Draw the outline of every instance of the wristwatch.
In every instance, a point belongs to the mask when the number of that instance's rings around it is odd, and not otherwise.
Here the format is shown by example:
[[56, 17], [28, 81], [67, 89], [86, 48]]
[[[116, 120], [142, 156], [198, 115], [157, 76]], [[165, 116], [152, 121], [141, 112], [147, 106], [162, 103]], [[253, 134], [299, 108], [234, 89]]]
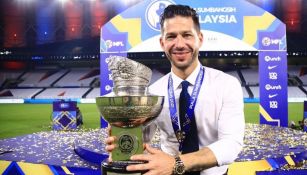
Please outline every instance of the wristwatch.
[[183, 175], [185, 172], [185, 167], [182, 160], [181, 160], [179, 156], [175, 156], [175, 163], [174, 167], [173, 172], [174, 175]]

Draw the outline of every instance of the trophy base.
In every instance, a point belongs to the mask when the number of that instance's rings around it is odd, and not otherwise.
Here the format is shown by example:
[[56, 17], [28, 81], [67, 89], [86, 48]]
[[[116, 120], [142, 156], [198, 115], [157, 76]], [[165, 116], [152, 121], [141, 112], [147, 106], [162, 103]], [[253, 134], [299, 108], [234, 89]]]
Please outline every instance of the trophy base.
[[143, 161], [132, 161], [128, 160], [130, 161], [118, 161], [106, 162], [104, 161], [101, 163], [102, 175], [127, 175], [125, 174], [134, 175], [140, 175], [146, 173], [143, 171], [127, 171], [126, 168], [129, 165], [139, 164], [146, 163]]

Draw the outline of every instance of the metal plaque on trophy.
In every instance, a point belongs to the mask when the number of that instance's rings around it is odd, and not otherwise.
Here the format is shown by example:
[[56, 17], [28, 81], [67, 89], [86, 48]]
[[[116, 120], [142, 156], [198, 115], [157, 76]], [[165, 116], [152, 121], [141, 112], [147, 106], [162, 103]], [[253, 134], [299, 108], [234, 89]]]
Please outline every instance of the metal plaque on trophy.
[[127, 165], [145, 163], [140, 161], [134, 161], [130, 160], [130, 157], [135, 154], [143, 154], [143, 128], [147, 126], [150, 122], [158, 116], [162, 109], [164, 98], [163, 96], [156, 96], [148, 93], [148, 86], [151, 78], [152, 72], [149, 67], [127, 58], [118, 56], [113, 56], [109, 59], [108, 66], [112, 74], [113, 84], [113, 93], [112, 95], [97, 97], [96, 99], [96, 103], [100, 113], [111, 126], [111, 135], [117, 138], [115, 142], [117, 146], [112, 152], [112, 162], [102, 161], [102, 170], [103, 174], [142, 174], [142, 172], [130, 172], [126, 171]]

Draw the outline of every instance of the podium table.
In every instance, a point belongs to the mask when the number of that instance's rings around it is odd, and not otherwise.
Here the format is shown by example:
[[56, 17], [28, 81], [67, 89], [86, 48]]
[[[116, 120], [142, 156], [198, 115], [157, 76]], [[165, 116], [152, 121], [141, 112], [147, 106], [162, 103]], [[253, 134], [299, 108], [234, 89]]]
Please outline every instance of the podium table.
[[82, 124], [82, 116], [80, 111], [77, 106], [77, 102], [75, 101], [66, 101], [63, 100], [59, 101], [54, 101], [53, 104], [52, 120], [53, 126], [53, 130], [73, 130], [78, 128], [78, 126]]

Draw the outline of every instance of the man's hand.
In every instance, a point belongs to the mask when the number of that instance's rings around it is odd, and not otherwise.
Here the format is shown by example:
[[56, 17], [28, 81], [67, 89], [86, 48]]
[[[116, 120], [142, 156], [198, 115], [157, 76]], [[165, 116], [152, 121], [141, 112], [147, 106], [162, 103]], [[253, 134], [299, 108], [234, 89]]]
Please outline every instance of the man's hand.
[[112, 160], [111, 155], [113, 154], [111, 154], [113, 150], [114, 150], [116, 146], [115, 141], [116, 141], [116, 137], [115, 136], [111, 136], [111, 127], [109, 124], [107, 130], [109, 137], [105, 139], [105, 143], [106, 145], [105, 150], [110, 153], [108, 154], [110, 155], [108, 159], [109, 162], [113, 161]]
[[131, 156], [131, 160], [139, 160], [148, 162], [148, 163], [133, 165], [129, 165], [127, 168], [128, 171], [134, 171], [138, 170], [143, 171], [148, 171], [144, 174], [147, 175], [155, 175], [153, 174], [162, 175], [169, 175], [173, 173], [173, 168], [175, 164], [175, 160], [172, 156], [165, 153], [160, 150], [151, 147], [147, 144], [145, 144], [145, 149], [148, 153], [147, 154], [143, 154], [135, 155]]
[[116, 137], [115, 136], [111, 136], [107, 138], [106, 138], [105, 142], [106, 146], [105, 148], [107, 152], [108, 151], [110, 153], [113, 151], [116, 146], [115, 143]]

